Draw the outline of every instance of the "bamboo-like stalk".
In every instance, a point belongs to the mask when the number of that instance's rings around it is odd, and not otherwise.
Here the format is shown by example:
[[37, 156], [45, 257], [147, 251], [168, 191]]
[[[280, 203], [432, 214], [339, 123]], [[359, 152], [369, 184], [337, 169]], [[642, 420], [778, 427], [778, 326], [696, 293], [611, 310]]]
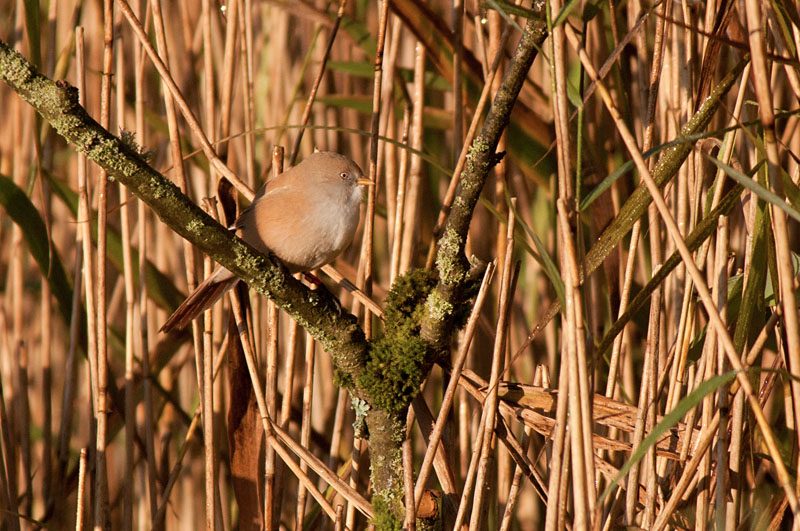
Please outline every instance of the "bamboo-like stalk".
[[395, 15], [387, 29], [389, 42], [386, 48], [384, 60], [384, 79], [382, 83], [382, 106], [386, 111], [381, 114], [379, 125], [379, 134], [387, 140], [379, 144], [379, 171], [384, 177], [384, 195], [386, 206], [386, 242], [394, 242], [394, 226], [396, 219], [397, 194], [398, 190], [398, 151], [402, 150], [393, 142], [397, 140], [398, 131], [397, 124], [397, 108], [395, 104], [395, 87], [401, 87], [400, 93], [405, 95], [407, 91], [397, 75], [398, 55], [401, 47], [404, 43], [402, 28], [402, 21]]
[[416, 504], [414, 498], [413, 465], [413, 457], [412, 442], [410, 437], [403, 441], [402, 457], [404, 477], [405, 510], [406, 510], [403, 527], [409, 531], [416, 531]]
[[245, 139], [245, 165], [248, 184], [254, 189], [256, 182], [255, 140], [254, 135], [255, 124], [254, 109], [254, 79], [255, 73], [254, 56], [255, 52], [253, 30], [254, 26], [252, 0], [245, 0], [244, 9], [239, 13], [238, 24], [243, 27], [244, 37], [241, 44], [242, 60], [242, 73], [244, 80], [242, 84], [244, 121], [246, 133]]
[[[216, 529], [216, 521], [217, 517], [215, 499], [217, 490], [216, 453], [213, 413], [214, 409], [213, 388], [213, 382], [209, 375], [211, 370], [210, 361], [213, 354], [212, 334], [213, 328], [213, 317], [211, 309], [204, 313], [204, 320], [202, 342], [202, 350], [195, 350], [195, 367], [199, 378], [198, 385], [199, 395], [202, 406], [201, 410], [203, 427], [205, 507], [206, 525], [207, 530]], [[204, 261], [204, 277], [208, 278], [212, 274], [213, 264], [210, 258], [206, 257]], [[214, 216], [216, 207], [212, 201], [206, 199], [204, 206], [208, 213]]]
[[340, 387], [337, 393], [337, 400], [334, 417], [334, 421], [331, 430], [331, 443], [329, 448], [327, 465], [330, 469], [335, 470], [340, 460], [339, 456], [344, 426], [344, 420], [347, 409], [349, 393], [344, 389]]
[[485, 515], [482, 509], [486, 492], [484, 488], [487, 480], [488, 469], [492, 462], [491, 445], [496, 423], [499, 381], [505, 358], [507, 326], [513, 298], [513, 277], [511, 256], [514, 248], [514, 239], [515, 217], [512, 209], [508, 215], [506, 238], [506, 255], [507, 259], [504, 266], [497, 312], [497, 319], [488, 394], [483, 406], [486, 411], [487, 419], [483, 427], [484, 433], [482, 440], [472, 508], [470, 523], [470, 529], [480, 529], [483, 525], [483, 519]]
[[460, 155], [461, 146], [464, 145], [463, 138], [464, 115], [463, 102], [463, 81], [462, 68], [464, 45], [464, 14], [465, 8], [463, 0], [452, 0], [451, 15], [451, 19], [453, 30], [453, 39], [455, 43], [453, 57], [453, 78], [452, 87], [453, 109], [453, 160], [457, 161]]
[[[415, 249], [415, 242], [418, 237], [417, 230], [419, 226], [419, 209], [421, 178], [421, 160], [419, 156], [410, 153], [409, 158], [403, 201], [404, 205], [402, 212], [402, 234], [399, 262], [395, 274], [402, 274], [412, 268]], [[419, 151], [423, 150], [425, 91], [424, 81], [425, 67], [425, 49], [421, 42], [416, 42], [414, 52], [414, 72], [413, 95], [411, 99], [411, 118], [408, 133], [408, 141], [411, 148]], [[404, 172], [403, 161], [401, 161], [401, 172]], [[397, 225], [394, 232], [397, 234]]]
[[[727, 519], [727, 498], [729, 490], [729, 439], [727, 430], [730, 416], [730, 404], [728, 399], [729, 385], [722, 385], [717, 391], [717, 406], [720, 412], [720, 431], [718, 435], [715, 459], [716, 463], [715, 525], [718, 529], [724, 527]], [[714, 275], [716, 278], [714, 294], [723, 320], [727, 321], [728, 285], [729, 278], [728, 269], [728, 255], [729, 249], [728, 232], [728, 218], [722, 218], [717, 231]], [[722, 345], [717, 345], [717, 374], [721, 375], [728, 369]]]
[[[486, 79], [471, 122], [463, 141], [460, 153], [439, 212], [436, 224], [433, 232], [434, 238], [429, 247], [426, 267], [432, 267], [435, 256], [435, 241], [440, 235], [456, 194], [457, 186], [466, 161], [468, 152], [483, 116], [483, 112], [489, 100], [497, 70], [502, 56], [501, 52], [510, 33], [509, 26], [504, 33], [499, 46], [486, 75]], [[481, 31], [476, 33], [481, 36]]]
[[[3, 454], [4, 459], [0, 460], [0, 473], [2, 473], [2, 478], [0, 484], [0, 494], [2, 503], [2, 507], [10, 511], [16, 510], [17, 506], [17, 500], [12, 498], [12, 494], [16, 494], [15, 476], [15, 472], [5, 465], [7, 455], [12, 454], [9, 450], [12, 445], [4, 445], [5, 450]], [[3, 441], [11, 441], [13, 437], [10, 432], [5, 404], [5, 400], [2, 391], [2, 386], [0, 386], [0, 411], [2, 414], [2, 435]], [[19, 531], [20, 527], [20, 519], [16, 518], [12, 518], [8, 520], [9, 528]]]
[[[305, 373], [303, 394], [300, 444], [304, 447], [309, 447], [311, 430], [311, 408], [313, 395], [315, 356], [315, 349], [316, 343], [310, 335], [306, 334], [305, 351]], [[298, 489], [295, 519], [295, 531], [301, 531], [302, 529], [305, 512], [306, 492], [305, 488], [301, 485]], [[300, 462], [300, 470], [307, 475], [308, 467], [305, 462]]]
[[371, 506], [366, 499], [322, 463], [316, 456], [301, 445], [292, 440], [288, 433], [277, 424], [271, 423], [269, 424], [274, 431], [274, 437], [284, 445], [304, 462], [308, 464], [310, 468], [330, 485], [340, 494], [349, 501], [366, 517], [372, 518], [374, 514]]
[[250, 187], [239, 178], [218, 156], [215, 152], [212, 143], [187, 103], [165, 64], [161, 60], [149, 41], [146, 34], [134, 12], [125, 0], [116, 0], [122, 13], [128, 21], [136, 36], [163, 80], [192, 132], [195, 136], [213, 168], [232, 183], [246, 198], [252, 200], [254, 194]]
[[[574, 523], [578, 528], [587, 529], [591, 526], [591, 503], [594, 498], [590, 494], [590, 486], [594, 481], [594, 471], [592, 470], [588, 482], [586, 472], [591, 463], [585, 461], [584, 436], [585, 427], [583, 420], [581, 394], [583, 390], [579, 382], [577, 344], [582, 339], [576, 320], [584, 318], [578, 312], [577, 300], [580, 296], [577, 290], [577, 265], [565, 200], [563, 196], [558, 199], [558, 214], [559, 226], [564, 248], [562, 257], [563, 267], [566, 271], [565, 280], [565, 319], [564, 348], [567, 354], [568, 380], [569, 392], [568, 407], [570, 423], [567, 427], [570, 436], [568, 446], [571, 460], [569, 464], [571, 472], [573, 495]], [[564, 476], [561, 481], [567, 481]], [[569, 190], [564, 190], [563, 195]]]
[[[363, 227], [363, 232], [360, 265], [363, 269], [363, 276], [358, 276], [362, 283], [361, 288], [369, 298], [372, 294], [373, 272], [373, 237], [375, 217], [375, 206], [378, 177], [378, 138], [381, 110], [381, 90], [383, 73], [383, 58], [388, 17], [389, 0], [381, 0], [379, 4], [378, 25], [377, 32], [372, 97], [372, 111], [370, 125], [370, 143], [368, 169], [368, 178], [377, 186], [369, 186], [367, 192], [367, 204]], [[363, 328], [366, 339], [372, 338], [372, 317], [369, 313], [365, 313]]]
[[[335, 22], [330, 31], [327, 45], [316, 76], [312, 84], [308, 97], [300, 122], [300, 126], [292, 148], [289, 162], [289, 166], [293, 166], [297, 159], [299, 152], [300, 145], [305, 130], [303, 126], [307, 125], [310, 118], [311, 111], [325, 71], [328, 59], [331, 53], [344, 12], [348, 0], [340, 0]], [[375, 180], [374, 175], [371, 175], [372, 180]]]
[[[14, 511], [18, 511], [18, 497], [16, 461], [17, 443], [9, 416], [9, 411], [6, 406], [5, 394], [3, 389], [2, 380], [0, 380], [0, 433], [2, 437], [2, 457], [0, 467], [2, 467], [3, 477], [2, 491], [4, 506]], [[11, 358], [10, 337], [7, 324], [6, 314], [3, 308], [0, 312], [0, 330], [4, 338], [0, 346], [4, 355]], [[12, 518], [9, 525], [17, 531], [20, 529], [20, 518]]]
[[[233, 301], [232, 306], [237, 323], [247, 364], [266, 436], [271, 442], [273, 447], [284, 462], [300, 481], [303, 486], [310, 492], [330, 518], [335, 521], [336, 516], [333, 509], [313, 483], [276, 440], [276, 432], [280, 432], [280, 428], [272, 423], [266, 408], [263, 390], [258, 377], [253, 354], [243, 322], [242, 316], [237, 304]], [[231, 297], [236, 296], [231, 293]]]
[[[647, 104], [644, 119], [645, 129], [644, 133], [643, 150], [647, 151], [653, 144], [656, 104], [656, 99], [660, 83], [664, 49], [663, 44], [663, 36], [665, 26], [663, 16], [656, 26], [656, 35], [654, 41], [653, 61], [650, 68], [650, 79]], [[619, 311], [619, 317], [625, 312], [629, 299], [633, 277], [635, 256], [637, 252], [641, 227], [641, 218], [633, 224], [625, 268]], [[624, 329], [615, 339], [612, 350], [611, 368], [607, 382], [606, 394], [609, 398], [613, 396], [617, 378], [617, 370], [624, 333]], [[662, 15], [664, 7], [662, 3], [657, 8]], [[589, 89], [592, 90], [595, 86], [594, 81]], [[616, 36], [616, 27], [614, 23], [613, 28]], [[604, 77], [601, 70], [600, 76]]]
[[380, 305], [350, 282], [347, 278], [334, 268], [330, 263], [321, 267], [321, 271], [324, 272], [348, 293], [352, 295], [359, 303], [364, 305], [366, 309], [370, 311], [376, 316], [382, 320], [384, 319], [384, 312]]
[[[616, 487], [584, 519], [597, 531], [626, 524], [625, 498], [633, 498], [632, 525], [644, 528], [777, 528], [793, 519], [784, 492], [761, 504], [762, 493], [780, 485], [779, 467], [797, 464], [745, 450], [747, 439], [770, 443], [745, 409], [757, 401], [777, 438], [800, 424], [791, 382], [781, 386], [781, 370], [792, 368], [791, 321], [783, 295], [800, 286], [783, 255], [798, 251], [793, 219], [777, 220], [771, 210], [793, 205], [798, 180], [797, 51], [800, 30], [784, 10], [751, 2], [739, 25], [727, 10], [733, 3], [616, 3], [578, 27], [575, 15], [554, 31], [581, 43], [552, 54], [545, 31], [531, 21], [521, 37], [514, 23], [530, 14], [500, 2], [499, 7], [452, 0], [417, 3], [391, 2], [381, 74], [372, 259], [372, 295], [354, 289], [358, 243], [325, 271], [330, 291], [371, 319], [373, 339], [387, 326], [384, 298], [406, 264], [421, 266], [425, 250], [443, 279], [450, 263], [473, 280], [471, 253], [492, 264], [507, 251], [500, 198], [492, 178], [473, 180], [475, 164], [495, 166], [492, 156], [460, 157], [482, 124], [502, 114], [488, 96], [500, 77], [519, 77], [522, 87], [509, 120], [503, 179], [509, 195], [519, 197], [515, 214], [521, 278], [508, 314], [507, 348], [514, 349], [500, 369], [494, 430], [480, 414], [489, 407], [489, 345], [495, 342], [495, 310], [482, 309], [462, 333], [443, 325], [433, 366], [392, 444], [392, 518], [407, 524], [428, 515], [428, 502], [441, 492], [437, 527], [467, 529], [475, 498], [488, 528], [578, 528], [576, 477], [605, 491], [647, 433], [666, 418], [677, 422], [641, 455], [635, 494]], [[191, 221], [188, 203], [216, 195], [217, 157], [239, 178], [242, 204], [269, 167], [273, 139], [299, 125], [313, 80], [321, 80], [306, 128], [320, 148], [342, 152], [369, 170], [370, 118], [380, 3], [326, 5], [286, 0], [173, 3], [129, 2], [142, 30], [133, 29], [120, 0], [111, 82], [101, 1], [95, 8], [51, 0], [46, 14], [19, 0], [2, 0], [10, 42], [0, 42], [0, 77], [17, 91], [0, 90], [8, 126], [0, 129], [0, 270], [4, 273], [0, 295], [0, 505], [10, 529], [105, 524], [121, 528], [203, 528], [204, 442], [199, 392], [212, 387], [218, 473], [213, 499], [217, 527], [235, 527], [236, 504], [226, 470], [225, 408], [236, 392], [225, 377], [208, 386], [206, 368], [221, 369], [231, 336], [219, 333], [222, 313], [215, 309], [208, 334], [149, 334], [202, 271], [190, 263], [200, 257], [124, 187], [108, 184], [104, 208], [96, 169], [84, 174], [85, 198], [78, 214], [77, 154], [56, 135], [70, 124], [39, 119], [19, 98], [54, 117], [31, 80], [52, 87], [49, 100], [64, 102], [55, 115], [102, 120], [119, 142], [87, 119], [66, 136], [93, 158], [108, 145], [130, 162], [142, 159], [192, 197], [171, 196]], [[367, 412], [368, 438], [350, 443], [351, 394], [334, 386], [337, 358], [314, 358], [314, 388], [302, 414], [298, 336], [307, 333], [293, 320], [282, 321], [275, 356], [268, 355], [266, 299], [253, 299], [246, 333], [267, 406], [275, 487], [263, 498], [273, 527], [348, 528], [359, 531], [381, 521], [386, 490], [366, 477], [383, 433], [373, 429], [376, 407]], [[311, 295], [344, 331], [350, 318], [292, 280], [268, 288], [319, 339], [343, 340], [368, 361], [373, 352], [354, 321], [351, 336], [315, 332], [315, 312], [298, 311]], [[505, 38], [535, 44], [546, 54], [528, 70], [498, 73], [493, 64], [519, 65], [506, 42], [495, 57], [498, 11], [508, 9]], [[735, 372], [723, 335], [697, 294], [704, 283], [753, 389], [747, 396], [737, 380], [709, 390], [708, 379]], [[684, 258], [657, 203], [650, 210], [646, 173], [628, 169], [632, 144], [641, 154], [692, 257]], [[572, 310], [558, 308], [547, 264], [527, 259], [530, 233], [539, 237], [563, 281], [571, 279]], [[74, 27], [85, 24], [85, 114], [77, 108], [74, 88], [42, 76], [76, 85]], [[166, 79], [142, 51], [144, 35], [199, 125], [192, 133]], [[552, 123], [559, 136], [547, 147], [531, 142], [531, 122]], [[468, 213], [451, 199], [486, 183], [491, 188]], [[106, 497], [94, 487], [98, 444], [106, 449]], [[421, 164], [418, 210], [410, 212], [411, 156]], [[97, 408], [100, 355], [107, 352], [107, 408]], [[730, 165], [778, 198], [726, 181], [742, 177], [709, 161]], [[460, 240], [455, 246], [440, 227], [450, 204]], [[140, 186], [114, 163], [105, 168], [118, 182]], [[552, 390], [537, 379], [560, 366], [564, 371]], [[577, 209], [597, 184], [610, 187], [587, 208]], [[416, 252], [403, 256], [404, 231], [416, 232]], [[327, 502], [308, 504], [297, 517], [297, 491]], [[414, 71], [417, 39], [425, 42], [425, 68]], [[463, 320], [467, 301], [441, 290]], [[138, 161], [132, 168], [160, 186], [168, 186]], [[225, 242], [223, 229], [209, 226], [208, 241]], [[328, 54], [325, 45], [339, 15], [339, 32]], [[204, 75], [213, 75], [216, 95], [206, 96]], [[574, 234], [574, 259], [559, 258]], [[574, 184], [575, 203], [556, 201]], [[549, 180], [560, 157], [569, 170]], [[206, 121], [208, 103], [213, 104], [217, 131]], [[558, 75], [569, 99], [550, 89]], [[421, 155], [408, 149], [422, 130]], [[98, 143], [80, 143], [84, 133], [100, 134]], [[86, 307], [86, 268], [94, 285]], [[264, 492], [260, 470], [252, 470], [261, 497]], [[304, 132], [298, 161], [312, 141]], [[745, 107], [748, 85], [758, 106]], [[179, 223], [173, 211], [163, 213], [169, 226]], [[95, 261], [84, 269], [84, 244]], [[105, 431], [94, 424], [108, 408]], [[488, 443], [490, 467], [479, 453]], [[214, 152], [205, 156], [201, 134]], [[696, 283], [689, 261], [702, 273]]]
[[[764, 145], [766, 153], [770, 187], [779, 197], [783, 195], [783, 185], [780, 175], [780, 158], [775, 132], [775, 121], [772, 94], [768, 82], [770, 75], [766, 62], [763, 38], [764, 27], [761, 18], [761, 6], [757, 3], [749, 0], [745, 3], [749, 42], [752, 55], [753, 81], [759, 106], [759, 118], [764, 129]], [[784, 309], [784, 325], [787, 348], [788, 362], [792, 376], [799, 374], [797, 369], [800, 365], [800, 319], [797, 314], [796, 297], [792, 287], [793, 270], [786, 217], [786, 213], [772, 205], [770, 210], [780, 289], [780, 299]], [[800, 383], [793, 379], [791, 383], [795, 426], [800, 426]], [[792, 497], [788, 496], [794, 513], [797, 517], [799, 509]], [[798, 478], [795, 490], [800, 486], [800, 478]], [[800, 430], [796, 430], [798, 438], [800, 442]]]
[[[363, 451], [366, 446], [366, 442], [358, 433], [354, 433], [353, 442], [353, 449], [351, 457], [351, 463], [350, 472], [348, 480], [348, 487], [354, 490], [357, 488], [362, 467], [361, 460], [363, 456]], [[356, 514], [355, 516], [356, 506], [348, 500], [346, 508], [345, 523], [345, 527], [349, 529], [354, 529]]]
[[85, 511], [84, 505], [86, 465], [87, 459], [87, 448], [82, 448], [80, 452], [79, 464], [77, 498], [76, 507], [76, 522], [75, 527], [76, 531], [83, 531], [84, 527]]
[[442, 404], [429, 440], [428, 445], [417, 478], [414, 495], [415, 505], [419, 507], [437, 447], [442, 437], [455, 394], [462, 369], [465, 363], [476, 328], [479, 316], [488, 292], [488, 287], [492, 280], [495, 268], [494, 264], [489, 264], [487, 268], [464, 333], [459, 351], [454, 362], [448, 386], [442, 399]]
[[[711, 322], [724, 346], [726, 356], [737, 373], [737, 379], [749, 401], [770, 454], [774, 459], [779, 480], [794, 514], [800, 513], [800, 505], [793, 489], [789, 484], [790, 479], [779, 453], [772, 431], [754, 394], [749, 380], [741, 371], [742, 367], [731, 340], [715, 306], [710, 293], [682, 238], [657, 185], [654, 181], [630, 133], [620, 117], [604, 85], [598, 83], [598, 89], [607, 108], [615, 120], [615, 124], [635, 162], [638, 169], [658, 209], [659, 214], [666, 224], [668, 231], [678, 250], [694, 282]], [[566, 27], [568, 37], [572, 46], [577, 50], [584, 66], [591, 77], [596, 78], [596, 71], [587, 61], [575, 34]]]
[[[83, 253], [83, 277], [87, 314], [87, 339], [92, 403], [93, 416], [97, 410], [97, 362], [95, 284], [93, 274], [92, 244], [90, 229], [90, 215], [88, 186], [86, 156], [78, 155], [78, 196], [79, 200], [78, 217], [80, 225], [80, 238], [79, 243]], [[78, 81], [77, 86], [80, 95], [85, 95], [84, 42], [84, 29], [80, 26], [76, 31], [76, 69]], [[80, 104], [85, 105], [85, 101], [79, 100]]]
[[[273, 416], [277, 416], [277, 391], [279, 340], [279, 312], [273, 301], [267, 301], [267, 329], [266, 366], [266, 398], [268, 410]], [[275, 520], [273, 512], [275, 506], [275, 455], [271, 445], [267, 442], [265, 458], [264, 509], [265, 527], [272, 530]], [[272, 153], [272, 172], [273, 178], [283, 172], [284, 150], [282, 146], [274, 146]], [[287, 408], [287, 419], [292, 396], [291, 381], [285, 383], [283, 401]], [[284, 369], [285, 379], [294, 370], [287, 365]], [[287, 359], [294, 361], [294, 355], [286, 352]], [[280, 418], [283, 419], [283, 413]]]
[[336, 516], [334, 522], [334, 531], [344, 531], [344, 515], [343, 513], [344, 509], [343, 505], [339, 504], [336, 508]]
[[[41, 297], [41, 381], [43, 412], [44, 418], [42, 424], [43, 434], [42, 457], [42, 500], [46, 508], [51, 506], [55, 489], [53, 460], [54, 454], [53, 443], [54, 439], [53, 424], [53, 346], [52, 293], [48, 282], [43, 281]], [[53, 222], [50, 187], [41, 170], [53, 171], [54, 150], [53, 145], [54, 135], [47, 135], [44, 140], [38, 174], [42, 203], [41, 207], [48, 237], [48, 245], [52, 245]], [[50, 4], [47, 15], [47, 42], [45, 70], [49, 74], [54, 73], [55, 63], [55, 48], [57, 28], [56, 17], [58, 2], [54, 1]]]
[[[136, 434], [134, 365], [135, 337], [134, 327], [136, 294], [134, 285], [130, 217], [128, 201], [130, 196], [123, 184], [119, 184], [120, 210], [120, 229], [122, 241], [124, 287], [125, 291], [125, 398], [125, 479], [123, 499], [123, 530], [128, 531], [133, 530], [133, 521], [135, 486], [134, 438]], [[125, 42], [120, 35], [116, 49], [117, 61], [116, 72], [118, 84], [116, 105], [117, 123], [123, 128], [125, 123], [125, 91], [121, 87], [125, 87], [125, 71], [122, 50]]]
[[485, 427], [488, 417], [488, 408], [482, 408], [481, 411], [480, 421], [477, 427], [476, 435], [473, 439], [473, 448], [468, 468], [462, 489], [462, 493], [453, 529], [467, 531], [468, 525], [464, 523], [469, 505], [469, 500], [472, 495], [474, 488], [474, 483], [482, 447], [482, 442], [485, 435]]
[[[164, 517], [156, 518], [159, 499], [157, 476], [155, 441], [155, 428], [153, 420], [153, 402], [149, 350], [148, 311], [149, 293], [146, 283], [141, 283], [139, 293], [139, 303], [134, 328], [138, 326], [139, 336], [136, 353], [142, 366], [143, 382], [143, 410], [146, 471], [145, 475], [149, 505], [148, 515], [153, 527], [159, 529], [164, 523]], [[141, 45], [135, 45], [134, 52], [135, 126], [138, 140], [143, 146], [146, 139], [145, 126], [144, 65]], [[145, 278], [148, 254], [149, 214], [145, 204], [139, 200], [137, 205], [139, 258], [139, 278]], [[141, 13], [141, 6], [137, 0], [134, 6], [134, 13]]]
[[[237, 42], [240, 36], [240, 0], [233, 0], [227, 3], [225, 32], [224, 51], [221, 77], [220, 82], [219, 112], [220, 118], [220, 141], [217, 147], [220, 157], [227, 161], [230, 146], [229, 137], [230, 137], [233, 107], [233, 99], [235, 84]], [[249, 67], [246, 63], [247, 59], [243, 58], [242, 72], [246, 80], [249, 72]], [[243, 104], [246, 113], [249, 106], [246, 96]], [[243, 42], [239, 49], [244, 51], [247, 45]], [[254, 186], [254, 182], [248, 182], [250, 188]], [[245, 80], [244, 92], [248, 90]], [[248, 120], [247, 125], [248, 129], [252, 127]]]
[[[215, 496], [217, 490], [216, 455], [213, 413], [213, 380], [211, 376], [210, 361], [213, 357], [210, 333], [212, 329], [211, 312], [205, 312], [203, 350], [195, 352], [201, 401], [203, 405], [202, 412], [205, 467], [205, 528], [209, 531], [217, 529], [217, 518]], [[204, 131], [212, 147], [217, 137], [216, 98], [216, 83], [212, 56], [214, 45], [211, 24], [212, 11], [210, 0], [201, 0], [201, 21], [203, 48], [203, 90], [201, 94], [201, 101], [203, 105]], [[211, 262], [206, 258], [204, 275], [206, 279], [211, 273]], [[212, 170], [209, 177], [210, 184], [216, 182], [216, 173]]]
[[[291, 407], [294, 394], [295, 364], [297, 352], [297, 343], [300, 332], [300, 328], [295, 320], [290, 320], [289, 325], [288, 336], [284, 350], [285, 356], [283, 367], [283, 391], [280, 414], [278, 421], [281, 427], [287, 427], [291, 416]], [[287, 489], [277, 489], [273, 498], [273, 509], [282, 507], [282, 501]], [[275, 480], [275, 484], [281, 484], [284, 470], [276, 465]], [[297, 274], [296, 278], [300, 278], [302, 274]]]
[[[709, 451], [703, 458], [693, 481], [698, 492], [697, 497], [698, 502], [695, 509], [698, 531], [706, 531], [709, 511], [712, 465], [712, 456]], [[702, 382], [709, 379], [716, 373], [717, 349], [717, 336], [714, 330], [710, 330], [705, 340], [701, 362], [703, 370], [698, 370], [698, 375], [695, 383], [695, 387], [699, 386]], [[701, 415], [701, 429], [705, 428], [711, 422], [712, 412], [715, 406], [713, 396], [708, 395], [704, 397]], [[709, 277], [716, 273], [718, 266], [716, 262], [719, 253], [710, 252], [707, 257], [707, 269]], [[717, 410], [717, 414], [721, 414], [721, 410]]]
[[[108, 510], [108, 479], [106, 470], [108, 435], [107, 431], [108, 409], [108, 369], [106, 276], [107, 220], [107, 203], [108, 177], [106, 171], [101, 169], [98, 175], [97, 192], [97, 280], [97, 329], [88, 333], [97, 333], [97, 404], [97, 429], [95, 453], [94, 518], [94, 529], [105, 529]], [[113, 44], [114, 36], [112, 0], [103, 0], [103, 60], [100, 101], [100, 124], [108, 130], [110, 124], [111, 82], [113, 59]]]
[[[11, 269], [6, 286], [11, 300], [12, 327], [11, 334], [14, 346], [6, 347], [11, 370], [12, 424], [17, 441], [14, 447], [18, 452], [9, 463], [9, 467], [19, 467], [18, 477], [15, 473], [16, 481], [20, 481], [19, 489], [23, 492], [32, 492], [33, 485], [30, 431], [31, 425], [29, 395], [29, 368], [28, 349], [23, 339], [23, 315], [24, 299], [23, 278], [24, 262], [22, 233], [20, 227], [15, 226], [12, 231], [11, 242]], [[17, 104], [13, 118], [14, 128], [17, 138], [14, 153], [14, 159], [23, 159], [23, 126], [21, 118], [22, 108]], [[17, 504], [17, 509], [22, 516], [30, 516], [33, 501], [29, 498]], [[22, 163], [18, 163], [15, 167], [15, 181], [21, 184], [23, 179]], [[27, 522], [22, 519], [23, 530]]]
[[[393, 283], [395, 279], [400, 272], [400, 268], [403, 234], [405, 223], [405, 210], [409, 154], [407, 150], [403, 150], [400, 154], [400, 159], [396, 192], [395, 197], [394, 218], [388, 218], [393, 220], [391, 256], [390, 261], [390, 282]], [[411, 122], [411, 117], [412, 107], [407, 101], [404, 106], [403, 115], [401, 139], [402, 144], [408, 144]]]
[[558, 529], [561, 507], [566, 507], [568, 500], [562, 495], [561, 486], [566, 483], [563, 477], [565, 464], [567, 459], [569, 446], [566, 442], [568, 397], [570, 382], [568, 375], [568, 364], [562, 362], [560, 366], [558, 383], [559, 391], [557, 404], [555, 429], [553, 433], [549, 459], [550, 465], [548, 487], [548, 500], [545, 518], [545, 531], [552, 531]]
[[[189, 444], [197, 431], [200, 420], [202, 409], [202, 405], [198, 405], [192, 417], [183, 441], [177, 453], [173, 467], [170, 472], [163, 493], [163, 497], [161, 502], [154, 514], [152, 522], [155, 529], [157, 522], [162, 522], [164, 517], [165, 512], [170, 502], [170, 495], [183, 467], [183, 460], [189, 448]], [[220, 353], [214, 362], [213, 376], [215, 381], [225, 358], [223, 354], [226, 350], [227, 342], [230, 338], [226, 335], [226, 339], [219, 349]]]
[[[447, 452], [447, 447], [441, 443], [433, 454], [433, 467], [442, 489], [442, 494], [444, 498], [443, 513], [448, 513], [456, 508], [451, 500], [457, 495], [457, 489], [454, 473], [450, 465], [451, 459]], [[416, 420], [426, 443], [430, 445], [431, 428], [436, 423], [431, 411], [423, 397], [419, 393], [412, 402], [412, 407], [407, 418], [406, 429], [406, 434], [410, 436], [412, 424]], [[420, 505], [420, 513], [422, 508]]]

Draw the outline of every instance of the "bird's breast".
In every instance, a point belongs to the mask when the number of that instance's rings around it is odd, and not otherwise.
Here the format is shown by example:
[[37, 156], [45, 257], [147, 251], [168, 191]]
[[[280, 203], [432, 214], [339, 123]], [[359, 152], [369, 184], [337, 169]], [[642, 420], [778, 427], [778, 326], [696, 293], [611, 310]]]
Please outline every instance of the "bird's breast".
[[[347, 195], [331, 198], [329, 193], [326, 201], [309, 201], [309, 195], [291, 198], [281, 198], [279, 194], [264, 197], [255, 211], [253, 216], [242, 224], [242, 237], [250, 243], [263, 251], [270, 250], [293, 272], [308, 271], [331, 262], [351, 243], [359, 222], [360, 204], [360, 197], [348, 193]], [[317, 197], [321, 194], [310, 194]]]

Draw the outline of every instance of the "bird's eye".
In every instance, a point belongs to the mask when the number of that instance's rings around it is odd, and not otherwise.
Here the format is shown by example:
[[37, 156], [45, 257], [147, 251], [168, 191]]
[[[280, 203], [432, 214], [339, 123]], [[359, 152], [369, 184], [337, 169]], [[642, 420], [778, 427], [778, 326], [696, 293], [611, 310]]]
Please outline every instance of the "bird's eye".
[[349, 175], [347, 172], [343, 172], [339, 175], [341, 179], [347, 179]]

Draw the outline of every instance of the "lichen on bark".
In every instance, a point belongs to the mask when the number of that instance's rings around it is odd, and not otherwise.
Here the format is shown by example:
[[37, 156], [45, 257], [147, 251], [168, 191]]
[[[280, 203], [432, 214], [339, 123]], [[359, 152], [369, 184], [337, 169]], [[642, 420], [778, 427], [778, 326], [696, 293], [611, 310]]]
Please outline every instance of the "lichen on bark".
[[544, 19], [544, 3], [536, 3], [532, 11], [543, 16], [528, 20], [482, 127], [470, 146], [464, 170], [461, 175], [458, 190], [440, 240], [435, 262], [439, 276], [439, 282], [429, 295], [429, 310], [422, 320], [421, 335], [433, 348], [443, 351], [447, 348], [456, 323], [457, 309], [469, 298], [466, 289], [471, 270], [464, 252], [464, 246], [475, 206], [491, 169], [499, 159], [496, 149], [501, 136], [509, 122], [510, 115], [537, 51], [547, 35]]

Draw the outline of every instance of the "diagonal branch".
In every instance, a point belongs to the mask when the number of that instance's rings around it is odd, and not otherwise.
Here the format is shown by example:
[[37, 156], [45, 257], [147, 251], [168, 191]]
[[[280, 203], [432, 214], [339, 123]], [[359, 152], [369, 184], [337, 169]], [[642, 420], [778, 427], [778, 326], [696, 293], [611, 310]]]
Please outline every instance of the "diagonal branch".
[[466, 238], [473, 212], [489, 173], [499, 158], [495, 152], [500, 138], [509, 122], [510, 115], [538, 49], [548, 35], [544, 18], [545, 2], [535, 2], [534, 9], [541, 18], [528, 20], [490, 109], [482, 129], [470, 146], [465, 169], [461, 176], [459, 187], [451, 212], [443, 231], [436, 257], [436, 265], [440, 280], [428, 298], [421, 331], [422, 337], [436, 349], [444, 350], [449, 342], [455, 310], [462, 301], [465, 283], [468, 279], [469, 265], [464, 254]]
[[0, 39], [0, 77], [54, 127], [57, 132], [126, 187], [153, 210], [165, 224], [236, 275], [256, 290], [274, 301], [321, 343], [330, 354], [338, 369], [354, 379], [362, 368], [368, 344], [354, 316], [343, 312], [333, 297], [325, 290], [312, 291], [295, 279], [272, 257], [261, 254], [213, 219], [181, 192], [178, 187], [147, 164], [131, 146], [114, 136], [92, 119], [78, 103], [77, 90], [64, 81], [54, 82], [41, 74], [22, 56]]

